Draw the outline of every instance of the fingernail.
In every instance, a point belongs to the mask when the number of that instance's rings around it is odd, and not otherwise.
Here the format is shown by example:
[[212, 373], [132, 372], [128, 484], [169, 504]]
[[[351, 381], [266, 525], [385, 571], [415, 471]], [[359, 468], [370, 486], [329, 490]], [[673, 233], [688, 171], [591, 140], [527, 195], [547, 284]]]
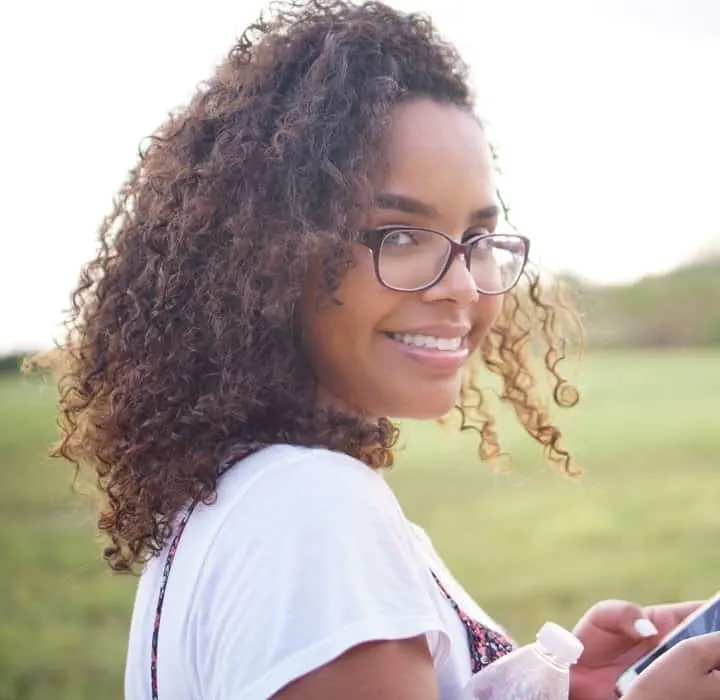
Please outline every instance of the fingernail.
[[658, 634], [658, 630], [651, 620], [645, 618], [636, 619], [633, 624], [634, 628], [638, 634], [644, 638], [652, 637]]

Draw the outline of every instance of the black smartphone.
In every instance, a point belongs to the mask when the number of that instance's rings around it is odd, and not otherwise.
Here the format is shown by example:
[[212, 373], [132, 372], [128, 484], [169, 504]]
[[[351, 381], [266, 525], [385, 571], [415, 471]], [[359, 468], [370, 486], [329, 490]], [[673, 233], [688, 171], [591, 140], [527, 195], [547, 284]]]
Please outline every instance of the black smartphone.
[[671, 631], [656, 647], [625, 671], [619, 678], [616, 685], [618, 696], [622, 697], [630, 688], [640, 674], [649, 666], [667, 651], [684, 639], [712, 632], [720, 632], [720, 591], [714, 597], [709, 600]]

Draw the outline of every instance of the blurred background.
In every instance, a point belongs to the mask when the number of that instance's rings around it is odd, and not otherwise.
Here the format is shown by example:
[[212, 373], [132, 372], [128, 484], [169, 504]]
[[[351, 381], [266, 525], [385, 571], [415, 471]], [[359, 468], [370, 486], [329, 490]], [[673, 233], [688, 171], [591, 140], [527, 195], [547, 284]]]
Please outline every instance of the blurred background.
[[[504, 190], [515, 224], [533, 239], [535, 262], [572, 284], [586, 321], [589, 352], [571, 367], [582, 394], [581, 408], [555, 416], [584, 474], [576, 480], [552, 471], [506, 410], [498, 409], [504, 447], [514, 457], [510, 472], [502, 474], [476, 461], [472, 438], [460, 438], [448, 428], [431, 431], [407, 424], [397, 465], [388, 476], [410, 517], [426, 528], [454, 572], [481, 604], [524, 642], [546, 618], [570, 625], [595, 600], [615, 596], [648, 603], [709, 596], [720, 588], [720, 250], [720, 102], [716, 99], [720, 52], [720, 4], [712, 0], [512, 0], [395, 0], [396, 7], [429, 11], [444, 34], [458, 45], [473, 70], [480, 111], [499, 150]], [[135, 580], [106, 572], [88, 503], [70, 492], [71, 468], [44, 456], [55, 435], [53, 387], [46, 381], [17, 373], [19, 358], [60, 338], [60, 324], [81, 264], [95, 253], [95, 232], [142, 141], [172, 109], [183, 103], [265, 3], [254, 0], [184, 3], [156, 0], [94, 3], [46, 2], [4, 4], [0, 10], [0, 75], [2, 82], [3, 185], [0, 200], [0, 368], [0, 700], [121, 698], [124, 657]]]

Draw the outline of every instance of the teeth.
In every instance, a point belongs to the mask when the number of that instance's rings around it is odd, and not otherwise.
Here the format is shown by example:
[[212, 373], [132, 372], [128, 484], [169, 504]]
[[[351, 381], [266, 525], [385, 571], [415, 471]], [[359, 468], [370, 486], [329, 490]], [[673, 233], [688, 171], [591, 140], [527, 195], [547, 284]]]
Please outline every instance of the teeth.
[[463, 341], [463, 337], [449, 338], [441, 338], [432, 336], [412, 334], [392, 334], [393, 339], [410, 346], [430, 348], [448, 351], [458, 350], [461, 346]]

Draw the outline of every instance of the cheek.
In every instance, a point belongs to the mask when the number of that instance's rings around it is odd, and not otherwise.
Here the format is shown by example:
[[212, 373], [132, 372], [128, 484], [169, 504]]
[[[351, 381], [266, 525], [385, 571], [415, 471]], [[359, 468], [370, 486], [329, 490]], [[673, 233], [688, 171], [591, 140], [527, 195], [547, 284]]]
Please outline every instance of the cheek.
[[331, 391], [343, 393], [358, 383], [366, 370], [367, 356], [384, 316], [391, 313], [396, 294], [382, 287], [376, 280], [370, 256], [363, 256], [361, 250], [355, 264], [347, 272], [333, 298], [322, 297], [316, 282], [308, 286], [314, 292], [306, 294], [302, 300], [300, 320], [304, 347], [319, 382]]
[[502, 311], [504, 300], [504, 296], [481, 296], [473, 309], [472, 320], [473, 325], [472, 340], [473, 349], [475, 349], [496, 323]]

